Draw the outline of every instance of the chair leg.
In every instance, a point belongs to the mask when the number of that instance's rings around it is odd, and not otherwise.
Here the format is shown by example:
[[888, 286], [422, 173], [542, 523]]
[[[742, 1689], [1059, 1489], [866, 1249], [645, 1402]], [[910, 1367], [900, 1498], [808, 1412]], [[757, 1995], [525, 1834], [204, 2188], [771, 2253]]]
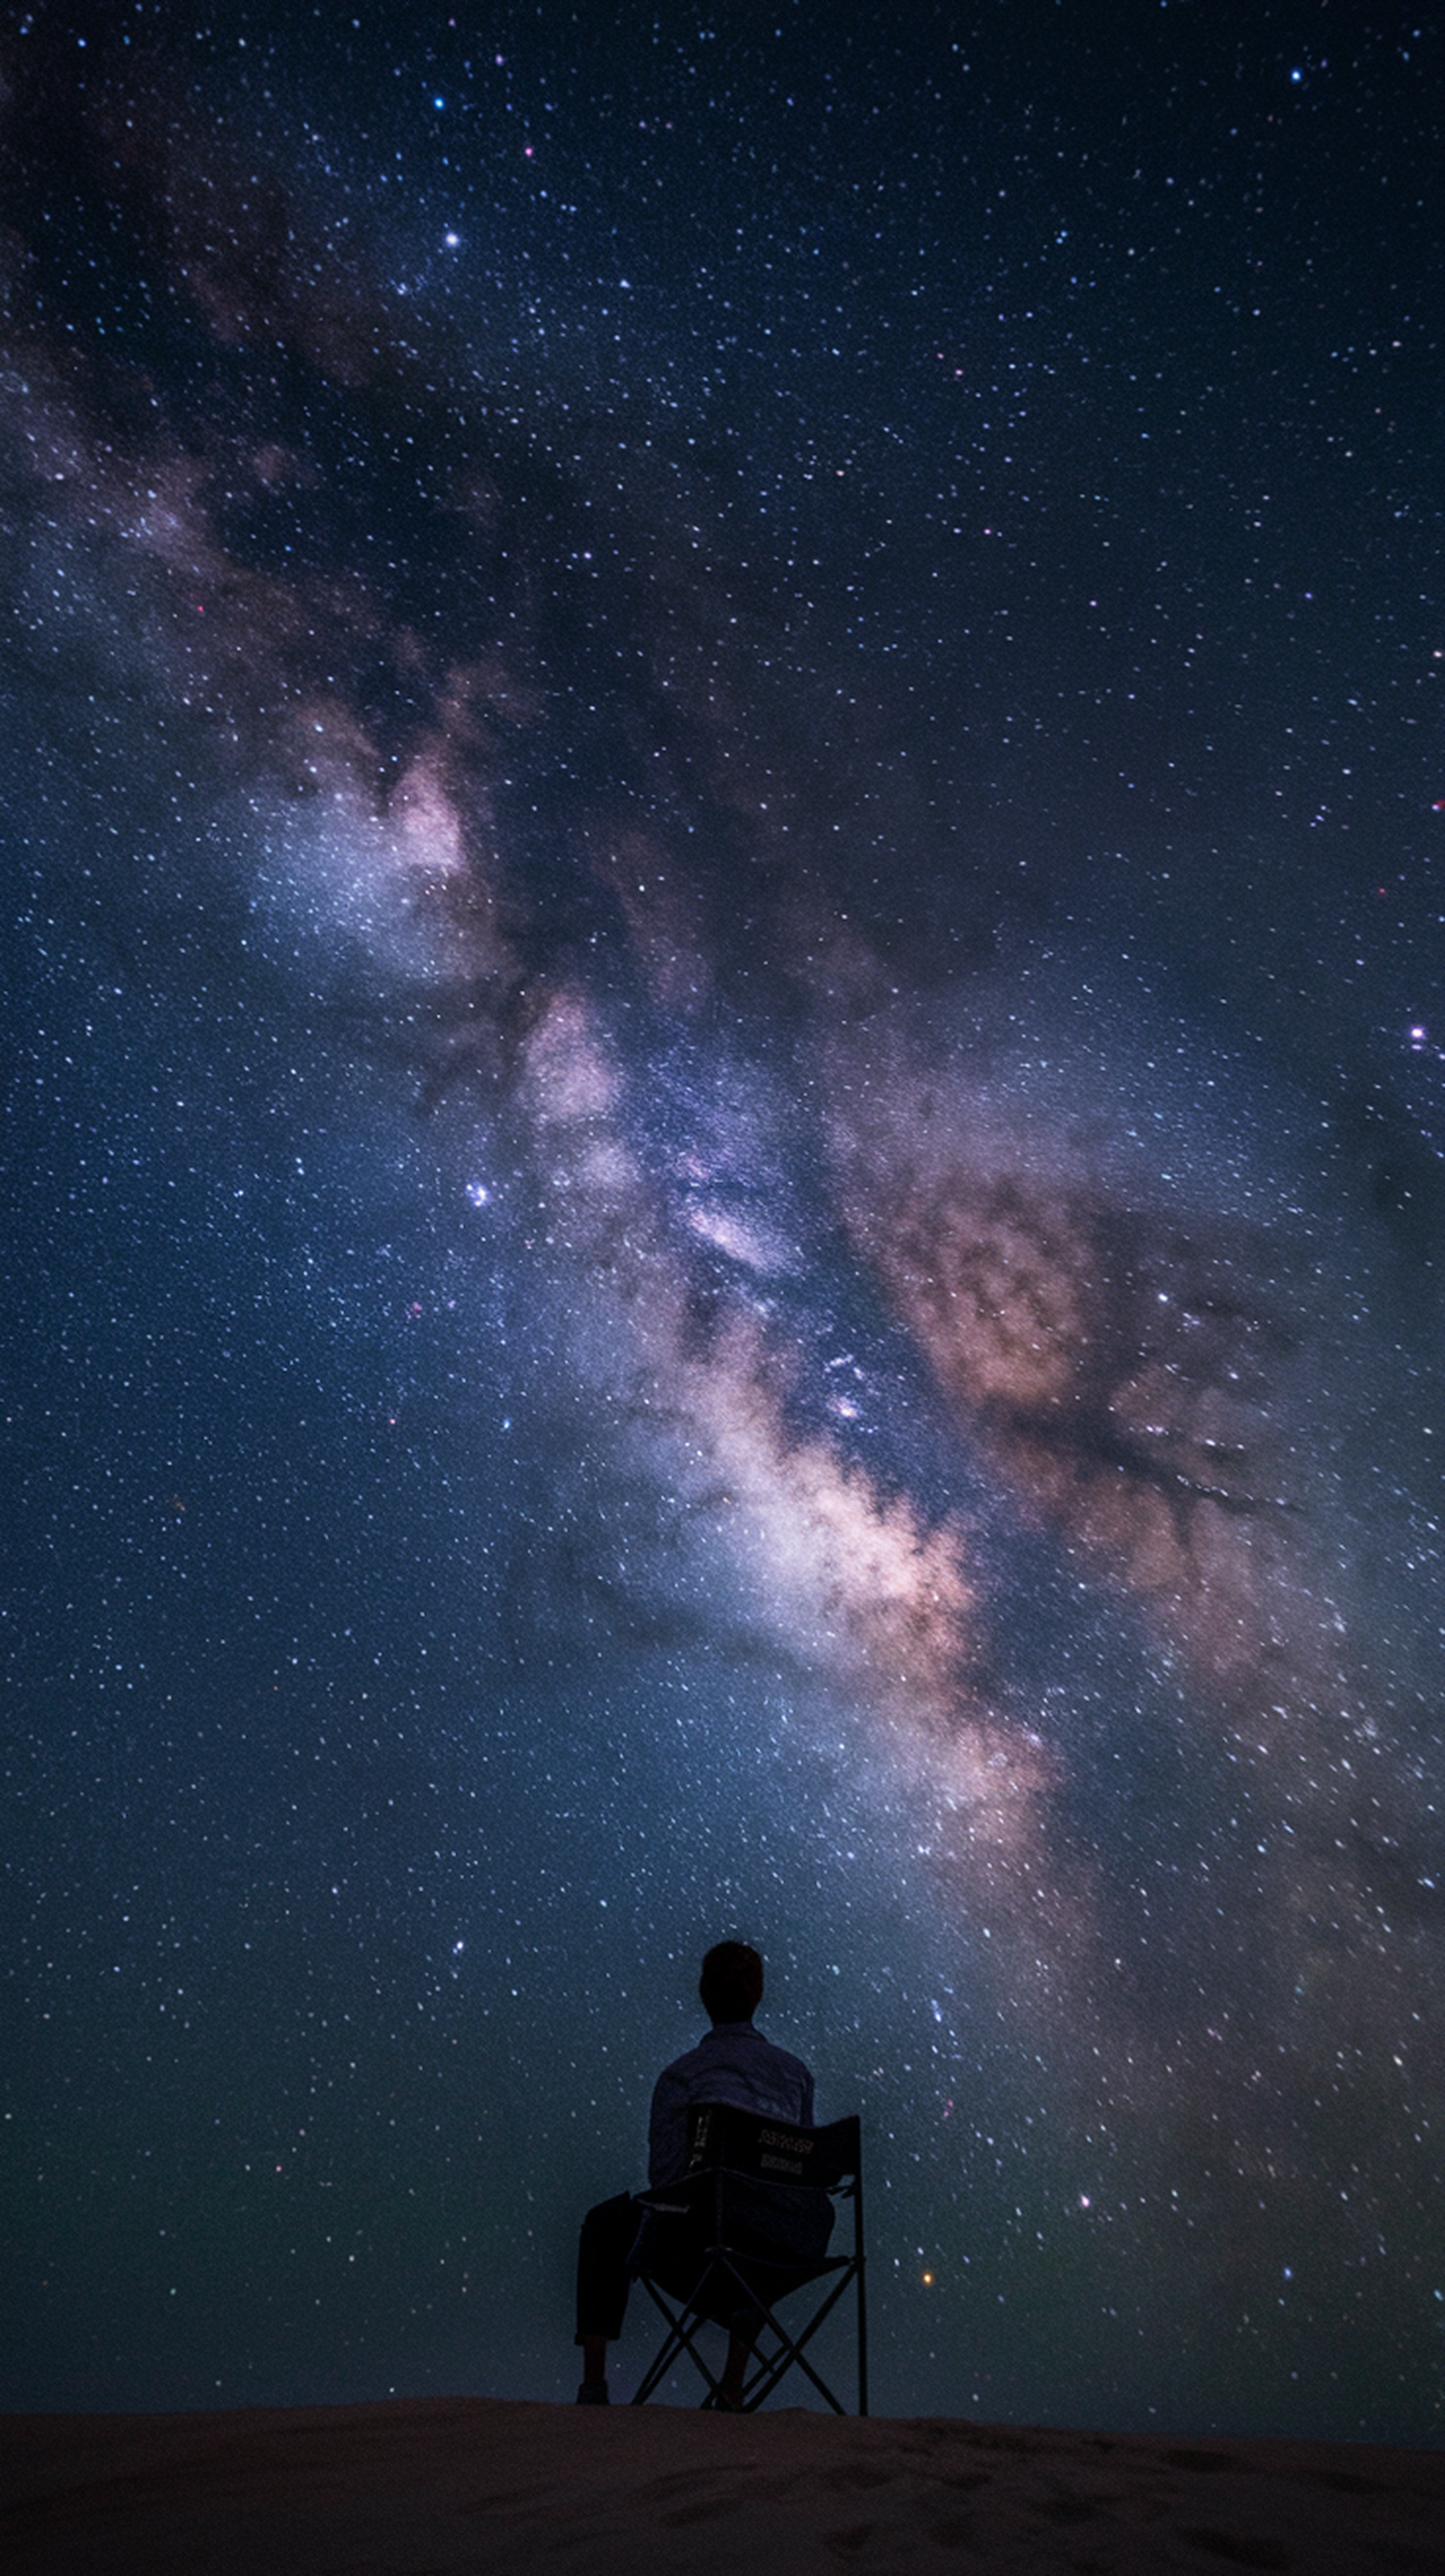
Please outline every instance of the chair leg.
[[642, 2284], [667, 2322], [668, 2334], [631, 2400], [633, 2406], [646, 2404], [684, 2352], [690, 2356], [707, 2385], [709, 2394], [703, 2403], [710, 2405], [721, 2403], [722, 2386], [694, 2339], [697, 2329], [706, 2321], [690, 2303], [673, 2309], [652, 2281], [642, 2275]]
[[794, 2364], [801, 2369], [835, 2413], [842, 2415], [847, 2411], [806, 2357], [805, 2347], [821, 2327], [849, 2285], [849, 2275], [844, 2275], [798, 2337], [791, 2336], [771, 2311], [764, 2310], [765, 2320], [779, 2339], [779, 2348], [766, 2362], [750, 2387], [745, 2403], [745, 2411], [754, 2411]]
[[[842, 2270], [829, 2294], [796, 2337], [790, 2333], [721, 2248], [715, 2248], [713, 2262], [690, 2298], [674, 2307], [645, 2273], [638, 2276], [669, 2329], [631, 2401], [634, 2406], [647, 2403], [685, 2352], [694, 2363], [706, 2386], [705, 2407], [729, 2411], [756, 2412], [793, 2366], [798, 2368], [833, 2412], [844, 2417], [847, 2410], [808, 2358], [806, 2349], [848, 2289], [856, 2285], [859, 2295], [859, 2414], [866, 2412], [867, 2395], [865, 2335], [861, 2265]], [[728, 2284], [746, 2300], [751, 2324], [748, 2338], [757, 2367], [750, 2372], [745, 2359], [737, 2387], [729, 2365], [720, 2380], [694, 2339], [706, 2319], [699, 2303], [706, 2294], [711, 2308], [721, 2285]], [[760, 2339], [766, 2331], [776, 2338], [776, 2349], [764, 2352]]]

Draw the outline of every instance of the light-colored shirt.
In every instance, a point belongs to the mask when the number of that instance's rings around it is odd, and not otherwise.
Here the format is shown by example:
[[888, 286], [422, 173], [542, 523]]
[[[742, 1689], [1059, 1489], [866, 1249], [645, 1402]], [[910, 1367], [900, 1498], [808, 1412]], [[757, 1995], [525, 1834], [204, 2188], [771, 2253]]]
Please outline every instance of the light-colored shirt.
[[654, 2089], [649, 2130], [649, 2182], [653, 2188], [680, 2178], [686, 2161], [688, 2107], [699, 2102], [725, 2103], [804, 2126], [814, 2125], [814, 2078], [805, 2063], [773, 2044], [749, 2022], [715, 2024], [697, 2046], [664, 2069]]

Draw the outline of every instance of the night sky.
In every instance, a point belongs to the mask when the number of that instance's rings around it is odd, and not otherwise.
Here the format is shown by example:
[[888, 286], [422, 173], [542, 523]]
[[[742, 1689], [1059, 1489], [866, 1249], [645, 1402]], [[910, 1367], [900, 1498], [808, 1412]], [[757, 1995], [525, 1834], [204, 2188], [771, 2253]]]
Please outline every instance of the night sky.
[[0, 47], [4, 1028], [4, 2151], [10, 2408], [178, 2408], [460, 2391], [570, 2399], [574, 2227], [587, 2203], [641, 2178], [652, 2076], [697, 2034], [701, 1950], [737, 1934], [770, 1964], [761, 2027], [816, 2066], [820, 2118], [861, 2109], [868, 2146], [879, 2411], [1438, 2442], [1445, 2419], [1445, 1753], [1441, 1677], [1445, 1406], [1445, 798], [1438, 22], [1386, 3], [769, 7], [130, 6], [8, 12]]

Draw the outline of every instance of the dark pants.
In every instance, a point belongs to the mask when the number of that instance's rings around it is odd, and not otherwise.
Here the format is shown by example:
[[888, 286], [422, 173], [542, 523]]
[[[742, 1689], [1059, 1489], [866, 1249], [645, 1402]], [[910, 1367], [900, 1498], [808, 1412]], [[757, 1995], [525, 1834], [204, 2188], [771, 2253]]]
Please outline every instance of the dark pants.
[[[615, 2341], [621, 2334], [632, 2277], [631, 2261], [646, 2211], [632, 2194], [621, 2194], [590, 2209], [582, 2224], [578, 2249], [576, 2341], [597, 2334]], [[677, 2236], [680, 2252], [691, 2233], [691, 2222], [685, 2219], [664, 2220], [654, 2215], [649, 2219], [649, 2251], [657, 2243], [656, 2229], [669, 2226]]]

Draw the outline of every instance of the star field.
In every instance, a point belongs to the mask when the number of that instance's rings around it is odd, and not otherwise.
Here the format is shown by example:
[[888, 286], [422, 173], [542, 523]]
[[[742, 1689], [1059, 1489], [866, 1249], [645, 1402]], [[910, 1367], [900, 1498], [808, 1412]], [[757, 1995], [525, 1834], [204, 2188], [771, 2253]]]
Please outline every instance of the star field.
[[5, 722], [7, 1987], [8, 2405], [118, 2409], [340, 2400], [431, 2389], [567, 2397], [576, 2217], [639, 2174], [651, 2078], [692, 2036], [701, 1949], [737, 1933], [769, 1961], [762, 2027], [816, 2067], [820, 2116], [864, 2112], [874, 2236], [877, 2406], [1040, 2422], [1439, 2441], [1445, 2265], [1440, 2221], [1445, 1150], [1436, 27], [1405, 10], [1125, 8], [1107, 26], [1039, 0], [885, 19], [786, 9], [26, 13], [2, 39]]

